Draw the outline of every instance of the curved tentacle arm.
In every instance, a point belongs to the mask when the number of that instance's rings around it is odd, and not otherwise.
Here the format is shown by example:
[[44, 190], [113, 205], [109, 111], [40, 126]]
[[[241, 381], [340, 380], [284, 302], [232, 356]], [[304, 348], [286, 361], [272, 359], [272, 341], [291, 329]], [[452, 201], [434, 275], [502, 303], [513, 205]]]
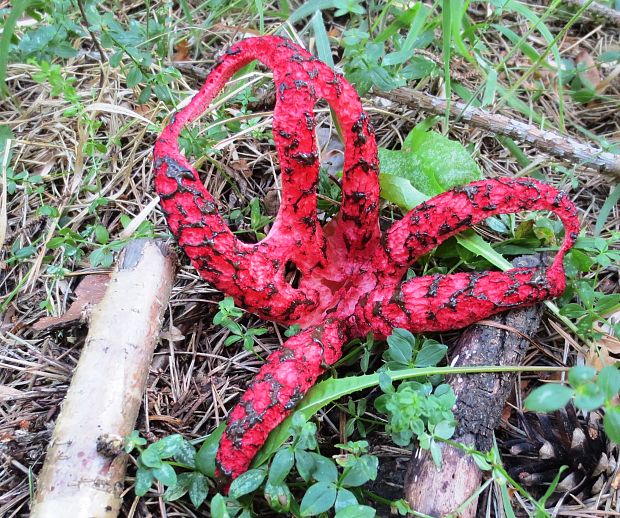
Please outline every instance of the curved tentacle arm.
[[218, 476], [226, 484], [248, 469], [253, 458], [264, 443], [268, 435], [292, 410], [326, 368], [340, 358], [345, 336], [341, 323], [327, 320], [324, 324], [307, 329], [286, 341], [282, 347], [270, 355], [230, 415], [226, 428], [222, 437], [216, 459]]
[[433, 332], [464, 327], [491, 315], [513, 307], [530, 305], [561, 294], [566, 286], [562, 259], [577, 237], [579, 226], [575, 208], [565, 194], [549, 186], [530, 179], [503, 179], [474, 182], [437, 196], [413, 210], [389, 230], [386, 241], [387, 253], [398, 267], [404, 267], [451, 236], [491, 215], [529, 210], [549, 210], [558, 215], [565, 227], [564, 240], [550, 268], [516, 268], [503, 272], [478, 272], [428, 276], [410, 279], [394, 291], [387, 287], [372, 294], [366, 302], [362, 311], [370, 326], [378, 335], [388, 335], [393, 327], [402, 327], [414, 332]]
[[564, 291], [566, 284], [561, 260], [548, 268], [516, 268], [503, 272], [474, 272], [417, 277], [403, 283], [395, 293], [378, 293], [370, 298], [364, 308], [364, 315], [370, 326], [377, 336], [388, 336], [395, 327], [405, 328], [415, 333], [444, 331], [462, 328], [500, 312], [517, 307], [528, 306], [559, 295]]
[[[174, 115], [155, 145], [156, 188], [161, 198], [161, 204], [173, 234], [202, 276], [250, 310], [264, 318], [289, 324], [319, 304], [320, 294], [309, 285], [302, 292], [292, 288], [284, 279], [287, 262], [291, 260], [304, 275], [326, 264], [328, 254], [326, 240], [317, 219], [316, 192], [319, 165], [315, 139], [313, 107], [320, 98], [326, 99], [334, 109], [344, 130], [347, 150], [343, 183], [343, 203], [334, 238], [336, 244], [343, 241], [349, 253], [359, 252], [371, 238], [378, 239], [378, 164], [376, 146], [372, 131], [355, 90], [342, 77], [301, 48], [284, 38], [270, 36], [244, 40], [227, 50], [211, 71], [204, 85], [188, 106]], [[242, 67], [257, 59], [273, 70], [277, 96], [274, 114], [274, 138], [282, 172], [282, 201], [277, 218], [268, 236], [256, 245], [244, 244], [235, 237], [217, 211], [215, 201], [203, 185], [196, 171], [180, 152], [178, 145], [179, 134], [185, 125], [197, 119], [232, 75]]]
[[564, 253], [571, 247], [578, 235], [579, 225], [574, 206], [564, 193], [550, 186], [529, 178], [521, 179], [499, 179], [478, 181], [453, 189], [433, 198], [413, 209], [402, 219], [389, 229], [385, 240], [388, 257], [399, 267], [408, 267], [418, 258], [431, 250], [450, 237], [476, 224], [493, 215], [535, 210], [548, 210], [554, 212], [561, 220], [565, 228], [565, 238], [556, 260], [561, 262]]

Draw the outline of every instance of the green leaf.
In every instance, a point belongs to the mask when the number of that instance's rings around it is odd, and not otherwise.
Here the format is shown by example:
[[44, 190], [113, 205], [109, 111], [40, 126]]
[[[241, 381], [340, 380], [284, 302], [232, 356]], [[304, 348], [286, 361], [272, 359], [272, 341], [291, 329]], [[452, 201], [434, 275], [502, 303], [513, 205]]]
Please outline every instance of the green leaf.
[[126, 79], [126, 83], [128, 88], [133, 88], [138, 84], [143, 81], [143, 75], [138, 67], [132, 67], [127, 75]]
[[215, 476], [215, 459], [221, 437], [225, 429], [226, 423], [222, 423], [205, 439], [195, 457], [195, 465], [198, 470], [205, 475], [212, 478]]
[[586, 411], [592, 411], [602, 406], [605, 401], [605, 395], [596, 383], [587, 383], [577, 387], [575, 391], [575, 397], [574, 404], [578, 409]]
[[107, 230], [104, 226], [100, 225], [96, 225], [95, 228], [95, 237], [98, 243], [103, 244], [107, 244], [109, 240], [109, 234]]
[[605, 432], [609, 439], [617, 444], [620, 444], [620, 407], [616, 406], [606, 408], [605, 415], [603, 420], [604, 428]]
[[370, 480], [374, 480], [377, 476], [378, 464], [378, 458], [372, 455], [362, 455], [350, 469], [342, 480], [341, 485], [349, 487], [355, 487], [363, 485]]
[[154, 478], [153, 471], [150, 469], [138, 468], [136, 474], [135, 488], [135, 492], [137, 496], [143, 496], [147, 493], [151, 486]]
[[596, 382], [606, 399], [610, 399], [616, 396], [620, 391], [620, 369], [612, 364], [603, 368], [599, 373]]
[[585, 365], [580, 365], [571, 368], [568, 374], [568, 380], [571, 385], [575, 387], [588, 383], [595, 377], [596, 371], [593, 367]]
[[343, 509], [336, 514], [335, 518], [373, 518], [376, 514], [376, 510], [371, 507], [363, 505], [356, 504], [356, 505], [349, 506]]
[[229, 497], [237, 499], [258, 489], [264, 480], [265, 478], [265, 471], [262, 469], [251, 469], [241, 475], [232, 482], [229, 491]]
[[317, 453], [311, 452], [310, 453], [314, 461], [314, 466], [311, 475], [316, 481], [325, 482], [335, 482], [338, 477], [338, 473], [336, 465], [332, 460]]
[[274, 457], [270, 467], [268, 480], [272, 485], [277, 485], [283, 482], [293, 466], [294, 460], [294, 455], [292, 447], [286, 447], [286, 448], [279, 450]]
[[176, 473], [174, 469], [170, 464], [166, 463], [162, 463], [162, 466], [158, 468], [154, 468], [152, 471], [155, 478], [163, 484], [167, 486], [175, 486], [177, 482], [177, 478]]
[[143, 451], [140, 455], [140, 459], [143, 464], [148, 467], [154, 468], [158, 468], [162, 466], [163, 462], [157, 449], [152, 447], [154, 445], [150, 445], [148, 448]]
[[304, 450], [295, 450], [295, 465], [297, 470], [299, 474], [305, 482], [309, 482], [311, 480], [312, 474], [315, 468], [315, 462], [313, 452], [309, 452]]
[[209, 488], [207, 478], [201, 473], [195, 472], [192, 474], [191, 481], [189, 487], [189, 493], [190, 499], [194, 507], [198, 508], [203, 503], [206, 498], [208, 494]]
[[329, 40], [328, 35], [326, 31], [324, 22], [321, 11], [317, 10], [311, 19], [310, 23], [316, 39], [316, 46], [318, 58], [329, 66], [334, 69], [334, 63]]
[[379, 149], [379, 156], [382, 173], [401, 177], [407, 179], [416, 190], [427, 196], [433, 196], [441, 193], [453, 187], [481, 179], [482, 174], [479, 168], [466, 149], [458, 141], [453, 141], [435, 131], [423, 131], [419, 127], [413, 129], [406, 139], [400, 151]]
[[493, 265], [504, 270], [512, 269], [512, 266], [502, 255], [497, 252], [480, 236], [472, 230], [467, 230], [455, 236], [458, 243], [462, 246], [476, 255], [483, 257]]
[[[412, 335], [408, 331], [400, 329], [395, 329], [387, 339], [389, 356], [392, 360], [404, 365], [408, 365], [411, 360], [413, 352], [413, 348], [415, 345], [415, 340]], [[402, 332], [404, 331], [412, 336], [406, 336], [408, 335]]]
[[335, 504], [335, 511], [337, 512], [345, 508], [350, 506], [357, 505], [358, 503], [357, 499], [353, 493], [347, 489], [343, 488], [340, 488], [337, 493]]
[[172, 457], [183, 448], [184, 438], [179, 434], [173, 434], [162, 439], [156, 442], [149, 446], [149, 448], [153, 448], [158, 452], [161, 459], [164, 459]]
[[543, 511], [545, 507], [547, 501], [555, 491], [557, 486], [559, 483], [562, 474], [569, 466], [561, 466], [553, 480], [547, 489], [545, 493], [538, 501], [538, 509], [536, 513], [536, 518], [548, 517], [547, 513]]
[[564, 407], [568, 402], [574, 393], [573, 389], [564, 385], [549, 383], [534, 389], [526, 399], [524, 403], [527, 409], [538, 412], [549, 412], [557, 410]]
[[443, 420], [436, 425], [433, 431], [433, 435], [438, 438], [446, 440], [450, 439], [453, 435], [455, 431], [456, 426], [454, 421], [447, 420]]
[[388, 174], [382, 171], [379, 178], [381, 190], [381, 197], [386, 200], [396, 205], [400, 208], [406, 211], [410, 210], [430, 198], [414, 188], [409, 180], [396, 175]]
[[210, 505], [210, 512], [212, 518], [230, 518], [229, 514], [226, 507], [226, 500], [222, 495], [218, 493], [212, 499]]
[[599, 236], [604, 227], [606, 221], [610, 214], [612, 209], [617, 206], [620, 200], [620, 183], [615, 185], [615, 187], [606, 200], [601, 208], [597, 217], [594, 232], [594, 236]]
[[11, 10], [4, 21], [2, 34], [0, 37], [0, 99], [4, 99], [8, 92], [8, 88], [6, 84], [6, 73], [9, 57], [9, 51], [15, 28], [23, 12], [33, 3], [32, 0], [13, 0]]
[[190, 472], [186, 472], [181, 474], [177, 477], [177, 481], [176, 485], [168, 487], [164, 493], [163, 498], [165, 502], [171, 502], [179, 499], [187, 493], [192, 477], [194, 473]]
[[193, 445], [188, 441], [184, 439], [181, 446], [174, 456], [175, 460], [192, 468], [196, 468], [195, 463], [196, 451]]
[[324, 512], [331, 508], [334, 505], [337, 494], [337, 490], [335, 485], [331, 483], [321, 482], [317, 482], [308, 489], [303, 498], [300, 506], [301, 516], [314, 516]]
[[442, 448], [441, 444], [433, 440], [431, 440], [429, 449], [433, 460], [436, 467], [440, 469], [442, 462]]
[[417, 367], [429, 367], [437, 365], [445, 356], [447, 351], [447, 346], [432, 340], [427, 340], [415, 357], [414, 365]]

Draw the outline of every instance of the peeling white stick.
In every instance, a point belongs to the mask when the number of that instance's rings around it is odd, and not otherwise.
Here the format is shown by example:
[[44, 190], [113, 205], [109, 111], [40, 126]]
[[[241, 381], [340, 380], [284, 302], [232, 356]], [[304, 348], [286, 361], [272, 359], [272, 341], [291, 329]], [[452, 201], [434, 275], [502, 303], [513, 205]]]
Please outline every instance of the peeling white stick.
[[[563, 136], [551, 131], [543, 130], [537, 127], [500, 114], [494, 114], [481, 109], [469, 106], [461, 102], [450, 102], [450, 114], [451, 118], [464, 121], [477, 127], [482, 128], [494, 134], [505, 135], [522, 142], [526, 142], [549, 154], [572, 163], [593, 169], [620, 180], [620, 155], [604, 151], [600, 149], [570, 137]], [[429, 94], [407, 88], [400, 88], [387, 92], [373, 90], [373, 94], [377, 96], [417, 110], [421, 109], [436, 114], [441, 115], [445, 113], [447, 106], [446, 100]]]
[[141, 404], [151, 360], [174, 279], [176, 256], [164, 243], [149, 240], [137, 240], [128, 244], [122, 252], [103, 299], [92, 312], [89, 332], [70, 386], [55, 427], [44, 465], [38, 477], [37, 490], [31, 518], [56, 518], [60, 517], [83, 518], [114, 518], [120, 510], [127, 456], [123, 454], [110, 457], [97, 452], [97, 445], [102, 443], [102, 436], [121, 438], [130, 434], [134, 427]]

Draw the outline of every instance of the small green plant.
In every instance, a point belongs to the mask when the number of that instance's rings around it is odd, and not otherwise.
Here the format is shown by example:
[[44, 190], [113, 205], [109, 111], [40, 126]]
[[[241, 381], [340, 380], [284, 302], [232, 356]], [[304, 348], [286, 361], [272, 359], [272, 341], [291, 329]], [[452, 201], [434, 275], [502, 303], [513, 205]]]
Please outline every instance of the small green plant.
[[220, 325], [229, 330], [231, 334], [225, 340], [224, 344], [228, 346], [241, 341], [245, 349], [249, 351], [253, 351], [256, 336], [261, 336], [269, 331], [265, 328], [243, 328], [235, 319], [243, 316], [243, 311], [235, 306], [234, 301], [232, 297], [227, 297], [218, 303], [219, 309], [213, 319], [214, 325]]
[[[165, 493], [165, 498], [169, 501], [177, 499], [189, 492], [190, 499], [195, 507], [199, 507], [207, 497], [209, 487], [206, 476], [197, 469], [196, 458], [196, 450], [191, 443], [178, 434], [168, 436], [144, 448], [147, 442], [137, 431], [133, 431], [131, 435], [125, 439], [125, 450], [128, 454], [136, 450], [139, 454], [136, 461], [137, 466], [135, 488], [136, 496], [144, 496], [149, 490], [154, 482], [158, 481], [168, 488]], [[174, 467], [189, 470], [177, 475]]]
[[549, 383], [541, 386], [532, 391], [525, 401], [525, 407], [530, 410], [540, 412], [549, 412], [557, 410], [565, 406], [572, 399], [576, 408], [585, 411], [592, 411], [603, 407], [605, 414], [603, 420], [604, 429], [609, 439], [620, 444], [620, 404], [618, 400], [620, 389], [620, 369], [614, 365], [606, 366], [598, 373], [593, 367], [583, 365], [571, 368], [568, 375], [568, 385], [553, 383]]
[[450, 439], [455, 432], [456, 422], [451, 409], [457, 400], [452, 389], [448, 384], [441, 384], [434, 388], [430, 382], [422, 383], [415, 381], [401, 382], [397, 389], [394, 388], [388, 375], [384, 373], [380, 388], [385, 393], [374, 402], [378, 411], [387, 414], [388, 418], [386, 429], [391, 435], [393, 441], [399, 446], [408, 447], [414, 438], [418, 441], [420, 448], [430, 450], [433, 459], [438, 467], [441, 463], [441, 451], [440, 442]]
[[[239, 502], [264, 484], [264, 496], [269, 506], [277, 512], [289, 512], [295, 516], [315, 516], [326, 512], [333, 508], [338, 517], [354, 516], [371, 517], [375, 515], [375, 510], [360, 503], [363, 499], [359, 488], [368, 481], [377, 478], [378, 458], [368, 453], [368, 443], [364, 441], [336, 445], [345, 452], [332, 458], [323, 456], [319, 453], [316, 438], [316, 425], [307, 421], [297, 413], [292, 420], [292, 443], [279, 449], [274, 456], [268, 470], [261, 468], [252, 469], [241, 475], [231, 483], [228, 497], [221, 497], [231, 505], [231, 499]], [[297, 503], [287, 483], [294, 468], [307, 487], [301, 503]]]
[[375, 400], [375, 408], [388, 416], [386, 431], [391, 434], [392, 440], [399, 446], [408, 447], [415, 438], [421, 448], [429, 450], [436, 464], [441, 465], [441, 454], [440, 441], [450, 439], [454, 434], [456, 423], [451, 409], [457, 400], [452, 389], [448, 384], [440, 384], [440, 378], [434, 375], [427, 381], [404, 381], [395, 390], [389, 372], [405, 369], [430, 367], [435, 366], [446, 356], [447, 346], [432, 340], [416, 339], [409, 331], [396, 328], [387, 339], [388, 348], [384, 354], [385, 365], [380, 369], [380, 386], [384, 394]]
[[426, 339], [421, 337], [417, 339], [412, 333], [404, 329], [396, 328], [387, 339], [387, 343], [388, 347], [383, 356], [385, 364], [380, 371], [392, 370], [392, 371], [405, 369], [430, 367], [438, 365], [446, 356], [447, 346], [431, 339]]

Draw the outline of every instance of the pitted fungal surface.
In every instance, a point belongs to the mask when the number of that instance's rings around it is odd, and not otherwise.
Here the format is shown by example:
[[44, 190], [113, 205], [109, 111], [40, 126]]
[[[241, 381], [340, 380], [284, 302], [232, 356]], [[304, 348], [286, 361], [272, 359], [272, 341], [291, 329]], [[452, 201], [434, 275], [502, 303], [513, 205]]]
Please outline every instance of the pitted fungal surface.
[[[373, 129], [354, 89], [342, 76], [287, 39], [270, 36], [243, 40], [226, 51], [215, 65], [201, 90], [186, 107], [174, 115], [155, 145], [156, 188], [171, 231], [200, 274], [215, 287], [234, 298], [237, 305], [265, 319], [285, 325], [299, 324], [303, 330], [269, 358], [231, 413], [217, 453], [218, 475], [226, 482], [245, 472], [269, 434], [291, 411], [324, 370], [340, 358], [343, 343], [372, 331], [379, 338], [386, 337], [395, 326], [417, 333], [460, 328], [507, 309], [532, 304], [561, 294], [565, 286], [562, 258], [577, 238], [579, 227], [574, 206], [562, 192], [530, 178], [479, 181], [448, 191], [416, 207], [382, 235], [379, 229], [379, 166]], [[255, 59], [272, 69], [277, 94], [273, 122], [273, 133], [282, 173], [282, 200], [276, 221], [266, 238], [255, 244], [242, 243], [234, 236], [218, 212], [215, 201], [203, 185], [196, 171], [179, 150], [178, 139], [183, 126], [196, 120], [235, 72]], [[531, 210], [550, 210], [565, 224], [565, 239], [550, 268], [515, 268], [505, 272], [479, 272], [419, 277], [402, 282], [402, 277], [412, 263], [450, 237], [492, 216]], [[317, 218], [316, 192], [319, 174], [313, 107], [324, 98], [336, 113], [345, 141], [341, 212], [323, 228]], [[295, 288], [285, 280], [286, 265], [294, 264], [301, 276]]]

